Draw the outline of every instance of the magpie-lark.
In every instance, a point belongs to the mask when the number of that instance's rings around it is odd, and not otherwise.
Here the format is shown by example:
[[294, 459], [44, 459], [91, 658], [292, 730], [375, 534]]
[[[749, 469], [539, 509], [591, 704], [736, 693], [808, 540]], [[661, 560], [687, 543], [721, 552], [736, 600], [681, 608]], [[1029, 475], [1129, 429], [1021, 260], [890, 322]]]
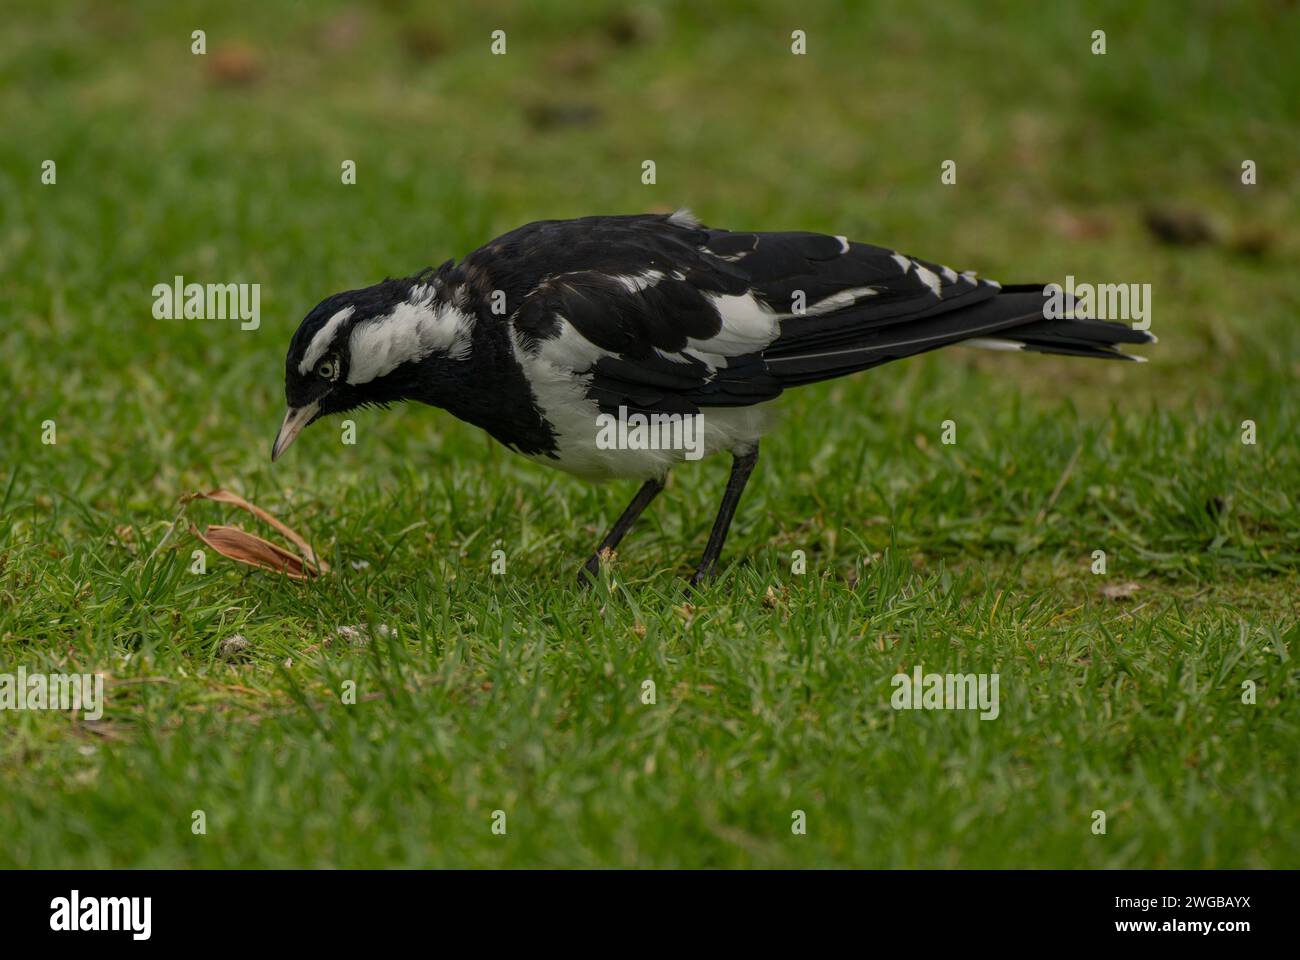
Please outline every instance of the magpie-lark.
[[621, 449], [599, 442], [601, 415], [702, 415], [703, 455], [729, 450], [734, 462], [694, 584], [712, 575], [776, 399], [785, 389], [834, 378], [955, 343], [988, 348], [1131, 360], [1116, 344], [1151, 342], [1154, 337], [1124, 324], [1083, 318], [1043, 319], [1043, 285], [1009, 286], [844, 237], [801, 232], [733, 232], [706, 227], [684, 210], [668, 215], [603, 216], [528, 224], [489, 242], [459, 262], [328, 297], [309, 313], [292, 339], [285, 364], [288, 411], [271, 450], [276, 460], [306, 425], [328, 414], [411, 399], [443, 408], [526, 457], [591, 480], [634, 477], [644, 483], [584, 567], [580, 581], [597, 572], [602, 551], [614, 549], [663, 486], [667, 471], [684, 457], [679, 449]]

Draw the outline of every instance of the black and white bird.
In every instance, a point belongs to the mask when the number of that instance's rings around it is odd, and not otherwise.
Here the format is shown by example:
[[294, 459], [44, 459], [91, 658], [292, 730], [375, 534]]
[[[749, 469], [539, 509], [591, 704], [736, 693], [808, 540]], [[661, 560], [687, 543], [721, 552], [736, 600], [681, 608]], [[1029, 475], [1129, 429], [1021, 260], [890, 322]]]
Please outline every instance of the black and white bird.
[[326, 298], [307, 315], [291, 341], [286, 364], [287, 413], [272, 448], [274, 461], [313, 420], [362, 406], [412, 400], [443, 408], [526, 457], [590, 480], [633, 478], [644, 482], [579, 575], [584, 582], [664, 486], [667, 471], [692, 454], [683, 443], [608, 443], [610, 417], [652, 419], [661, 425], [686, 416], [702, 428], [694, 454], [732, 453], [731, 473], [694, 584], [712, 576], [741, 495], [757, 460], [760, 438], [772, 423], [771, 404], [787, 389], [834, 378], [952, 344], [1133, 361], [1115, 345], [1151, 342], [1155, 338], [1126, 324], [1079, 318], [1045, 319], [1043, 285], [1009, 286], [845, 237], [802, 232], [734, 232], [706, 227], [684, 210], [668, 215], [598, 216], [530, 224], [511, 231], [454, 263]]

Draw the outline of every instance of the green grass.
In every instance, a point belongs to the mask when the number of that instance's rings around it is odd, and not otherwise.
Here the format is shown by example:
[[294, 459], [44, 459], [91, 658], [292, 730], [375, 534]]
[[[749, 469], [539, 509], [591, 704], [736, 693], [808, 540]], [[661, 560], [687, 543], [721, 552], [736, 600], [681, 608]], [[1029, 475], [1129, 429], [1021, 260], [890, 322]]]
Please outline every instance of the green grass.
[[[1300, 636], [1298, 150], [1299, 19], [1287, 3], [1047, 6], [1040, 4], [672, 4], [630, 17], [619, 4], [422, 6], [397, 1], [373, 5], [260, 3], [239, 11], [182, 4], [18, 3], [0, 50], [0, 670], [105, 672], [109, 706], [97, 723], [57, 712], [0, 712], [0, 866], [473, 866], [1300, 867], [1296, 641]], [[462, 255], [497, 233], [532, 219], [683, 206], [722, 227], [840, 232], [1012, 282], [1082, 279], [1153, 284], [1158, 343], [1147, 366], [952, 350], [791, 393], [742, 506], [717, 583], [692, 596], [682, 584], [707, 535], [727, 467], [720, 460], [680, 471], [590, 594], [571, 586], [576, 569], [633, 491], [624, 483], [594, 489], [516, 458], [473, 429], [427, 407], [357, 414], [358, 444], [341, 445], [337, 423], [316, 424], [274, 468], [266, 455], [283, 410], [283, 353], [300, 317], [324, 295]], [[214, 504], [177, 505], [181, 493], [230, 486], [315, 538], [336, 574], [305, 586], [209, 556], [206, 575], [191, 574], [188, 525], [230, 516]], [[919, 663], [928, 671], [999, 673], [1001, 715], [892, 710], [890, 677]], [[153, 320], [151, 287], [178, 274], [200, 282], [260, 282], [263, 324]], [[1165, 247], [1143, 229], [1143, 209], [1167, 203], [1204, 212], [1223, 240], [1199, 247]], [[231, 46], [245, 47], [261, 72], [242, 87], [212, 76]], [[251, 642], [242, 659], [221, 658], [220, 643], [238, 632]], [[557, 108], [590, 122], [549, 127], [535, 118]], [[1140, 584], [1128, 600], [1107, 599], [1103, 584]], [[1239, 185], [1241, 160], [1257, 161], [1259, 185]], [[808, 56], [789, 55], [794, 28], [808, 31]], [[1095, 28], [1108, 30], [1107, 56], [1087, 53]], [[508, 55], [487, 53], [495, 28], [508, 31]], [[942, 160], [958, 161], [957, 186], [939, 184]], [[197, 28], [207, 29], [207, 58], [188, 52]], [[357, 161], [357, 185], [339, 184], [342, 160]], [[39, 183], [44, 159], [58, 161], [57, 185]], [[658, 184], [640, 183], [642, 160], [656, 160]], [[1107, 575], [1090, 572], [1093, 550], [1107, 551]], [[957, 421], [958, 443], [939, 442], [945, 419]], [[806, 811], [807, 835], [791, 834], [792, 811]], [[339, 637], [342, 625], [365, 629], [370, 643]], [[192, 811], [206, 812], [207, 835], [191, 833]], [[1253, 256], [1237, 240], [1265, 235]]]

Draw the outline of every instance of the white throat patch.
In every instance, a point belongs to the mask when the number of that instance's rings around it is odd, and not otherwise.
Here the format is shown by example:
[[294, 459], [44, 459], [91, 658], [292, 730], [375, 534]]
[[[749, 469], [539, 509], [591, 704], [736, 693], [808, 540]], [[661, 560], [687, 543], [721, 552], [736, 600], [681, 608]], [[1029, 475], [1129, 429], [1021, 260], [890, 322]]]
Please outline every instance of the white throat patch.
[[350, 342], [350, 362], [347, 379], [348, 384], [366, 383], [389, 373], [402, 363], [419, 360], [435, 352], [445, 352], [450, 359], [462, 359], [469, 355], [474, 318], [447, 301], [435, 299], [433, 290], [426, 285], [412, 290], [413, 299], [399, 304], [387, 315], [360, 323], [352, 330]]

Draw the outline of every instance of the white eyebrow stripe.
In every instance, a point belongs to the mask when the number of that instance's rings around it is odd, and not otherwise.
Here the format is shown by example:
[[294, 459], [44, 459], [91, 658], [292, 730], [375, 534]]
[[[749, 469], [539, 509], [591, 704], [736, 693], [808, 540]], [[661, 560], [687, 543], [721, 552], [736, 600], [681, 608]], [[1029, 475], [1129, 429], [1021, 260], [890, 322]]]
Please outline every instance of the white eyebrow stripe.
[[354, 313], [355, 307], [351, 305], [336, 312], [317, 332], [313, 337], [298, 367], [300, 374], [306, 375], [314, 367], [332, 343], [339, 327]]

